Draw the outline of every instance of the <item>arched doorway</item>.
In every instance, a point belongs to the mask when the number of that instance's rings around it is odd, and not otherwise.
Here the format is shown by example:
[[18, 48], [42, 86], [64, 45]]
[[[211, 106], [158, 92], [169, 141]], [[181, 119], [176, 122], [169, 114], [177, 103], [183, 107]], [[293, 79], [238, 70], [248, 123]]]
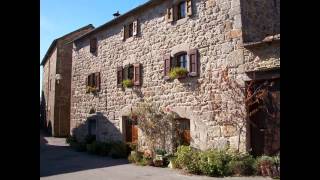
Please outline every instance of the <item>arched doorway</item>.
[[122, 118], [124, 125], [124, 129], [125, 141], [131, 143], [137, 143], [138, 139], [138, 128], [137, 119], [133, 119], [127, 116], [123, 116]]
[[186, 118], [177, 118], [176, 120], [175, 118], [176, 124], [176, 136], [178, 141], [177, 145], [190, 145], [191, 138], [190, 131], [190, 120]]

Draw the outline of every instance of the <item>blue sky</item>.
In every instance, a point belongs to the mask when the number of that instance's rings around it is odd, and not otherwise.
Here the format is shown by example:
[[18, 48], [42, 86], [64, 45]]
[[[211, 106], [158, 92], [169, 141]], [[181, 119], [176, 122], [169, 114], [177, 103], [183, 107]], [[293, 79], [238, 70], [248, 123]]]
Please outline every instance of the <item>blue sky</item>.
[[[149, 0], [113, 0], [115, 1], [107, 0], [40, 0], [40, 5], [40, 63], [42, 59], [53, 40], [84, 26], [91, 24], [95, 27], [97, 27], [105, 23], [113, 18], [112, 14], [118, 10], [122, 14], [148, 1]], [[40, 68], [40, 82], [42, 79], [42, 68]], [[41, 81], [40, 83], [40, 95], [41, 93]]]

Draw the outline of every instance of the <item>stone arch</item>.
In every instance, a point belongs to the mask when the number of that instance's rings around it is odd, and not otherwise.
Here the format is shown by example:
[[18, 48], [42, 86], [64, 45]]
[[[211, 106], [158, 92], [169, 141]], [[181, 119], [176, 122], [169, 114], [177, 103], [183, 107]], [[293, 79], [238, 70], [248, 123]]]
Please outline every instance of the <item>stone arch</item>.
[[190, 146], [203, 150], [205, 150], [209, 148], [207, 131], [207, 127], [205, 123], [202, 122], [202, 119], [205, 119], [205, 117], [200, 116], [195, 113], [192, 109], [191, 107], [185, 107], [177, 106], [179, 107], [174, 107], [170, 109], [177, 114], [180, 118], [185, 118], [190, 120], [190, 133], [191, 137]]
[[120, 132], [122, 135], [122, 140], [125, 141], [126, 134], [125, 127], [124, 116], [129, 116], [131, 112], [132, 108], [132, 105], [128, 105], [124, 107], [120, 110], [118, 116], [119, 114], [119, 128]]

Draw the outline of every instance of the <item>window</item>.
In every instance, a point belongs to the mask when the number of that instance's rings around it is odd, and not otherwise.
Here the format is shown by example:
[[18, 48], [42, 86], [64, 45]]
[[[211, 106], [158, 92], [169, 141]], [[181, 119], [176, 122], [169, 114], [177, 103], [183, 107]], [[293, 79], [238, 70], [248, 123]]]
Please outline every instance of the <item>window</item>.
[[96, 53], [97, 47], [97, 38], [93, 38], [91, 39], [90, 40], [90, 52], [92, 53]]
[[133, 85], [137, 85], [137, 86], [141, 85], [141, 64], [137, 63], [134, 64], [125, 66], [126, 67], [118, 67], [117, 70], [117, 83], [118, 87], [122, 87], [122, 81], [128, 79], [132, 81], [133, 83]]
[[178, 6], [178, 20], [184, 18], [185, 18], [186, 14], [186, 3], [187, 2], [183, 1], [179, 3]]
[[129, 37], [132, 37], [133, 35], [133, 23], [129, 24]]
[[123, 40], [127, 40], [126, 39], [137, 35], [138, 33], [138, 20], [136, 20], [128, 24], [123, 26]]
[[[100, 74], [98, 71], [97, 73], [93, 73], [87, 76], [86, 81], [86, 85], [88, 89], [88, 87], [93, 88], [94, 88], [98, 91], [100, 91]], [[89, 92], [87, 88], [87, 94]]]
[[188, 68], [187, 67], [187, 53], [182, 53], [184, 54], [177, 55], [176, 58], [177, 63], [176, 67]]
[[171, 70], [175, 67], [179, 67], [187, 69], [189, 71], [188, 75], [191, 76], [198, 76], [199, 66], [198, 53], [197, 49], [192, 49], [187, 52], [180, 52], [175, 55], [172, 58], [171, 55], [165, 55], [164, 58], [164, 75], [165, 79], [168, 79], [170, 70]]
[[178, 3], [174, 4], [171, 6], [167, 8], [166, 13], [166, 18], [167, 22], [172, 22], [181, 19], [185, 18], [187, 16], [192, 16], [192, 0], [184, 0], [182, 1], [178, 1]]

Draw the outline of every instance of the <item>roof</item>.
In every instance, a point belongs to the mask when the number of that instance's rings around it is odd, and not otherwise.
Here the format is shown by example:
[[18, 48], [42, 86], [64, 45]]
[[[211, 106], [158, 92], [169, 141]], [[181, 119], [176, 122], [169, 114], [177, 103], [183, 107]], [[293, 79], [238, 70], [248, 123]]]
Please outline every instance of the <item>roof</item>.
[[149, 1], [127, 12], [113, 19], [106, 23], [83, 35], [75, 39], [73, 42], [77, 41], [86, 37], [105, 28], [120, 22], [121, 21], [133, 14], [149, 6], [154, 5], [158, 3], [163, 2], [162, 0], [149, 0]]
[[88, 25], [83, 27], [76, 30], [65, 35], [54, 40], [51, 44], [42, 60], [40, 64], [41, 65], [43, 66], [46, 62], [48, 57], [52, 51], [56, 46], [57, 41], [70, 35], [76, 32], [89, 28], [93, 28], [95, 27], [91, 24]]
[[252, 47], [254, 47], [265, 44], [266, 43], [279, 42], [280, 40], [280, 34], [275, 34], [277, 35], [273, 35], [265, 37], [263, 40], [255, 42], [248, 42], [243, 44], [243, 46], [247, 48]]

